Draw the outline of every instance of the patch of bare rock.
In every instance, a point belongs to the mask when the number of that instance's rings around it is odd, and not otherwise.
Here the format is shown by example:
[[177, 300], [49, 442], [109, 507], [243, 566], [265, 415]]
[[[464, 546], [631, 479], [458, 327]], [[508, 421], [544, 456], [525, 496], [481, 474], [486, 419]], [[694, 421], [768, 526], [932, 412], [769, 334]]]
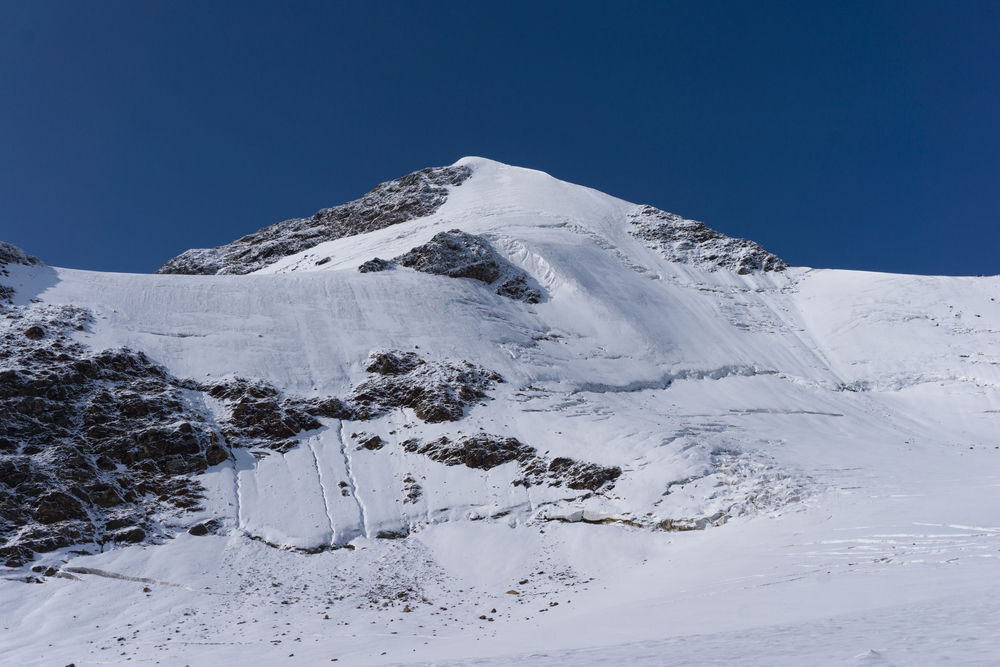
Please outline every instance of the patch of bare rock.
[[548, 459], [538, 455], [535, 449], [512, 437], [484, 434], [475, 434], [452, 440], [445, 436], [427, 443], [415, 438], [404, 441], [402, 445], [406, 451], [425, 455], [434, 460], [449, 466], [463, 465], [469, 468], [487, 470], [511, 462], [517, 462], [521, 472], [521, 478], [515, 481], [515, 485], [530, 486], [545, 484], [552, 486], [565, 486], [570, 489], [596, 491], [601, 489], [608, 490], [622, 472], [619, 467], [607, 467], [563, 457]]
[[707, 270], [725, 268], [742, 275], [758, 271], [782, 271], [788, 268], [788, 264], [753, 241], [733, 238], [711, 229], [703, 223], [662, 211], [651, 206], [640, 206], [628, 215], [629, 234], [639, 239], [649, 248], [658, 252], [670, 261], [691, 264]]
[[424, 169], [395, 180], [380, 184], [359, 199], [331, 208], [321, 210], [309, 218], [298, 218], [276, 223], [226, 245], [210, 249], [191, 249], [166, 262], [156, 273], [165, 274], [247, 274], [270, 265], [282, 258], [311, 248], [321, 243], [373, 231], [432, 214], [447, 200], [449, 188], [461, 185], [473, 173], [467, 165]]
[[436, 234], [428, 243], [414, 248], [390, 261], [378, 258], [370, 260], [359, 267], [361, 273], [384, 271], [398, 265], [426, 273], [457, 278], [467, 278], [479, 281], [491, 286], [498, 295], [534, 304], [541, 300], [541, 292], [529, 284], [529, 274], [512, 264], [498, 253], [485, 237], [467, 233], [457, 229]]
[[71, 307], [34, 306], [30, 308], [7, 308], [0, 340], [0, 541], [0, 561], [13, 567], [33, 558], [33, 552], [45, 552], [75, 544], [129, 543], [143, 541], [161, 532], [150, 516], [162, 511], [181, 511], [197, 507], [202, 488], [189, 475], [228, 458], [216, 429], [191, 404], [190, 390], [141, 353], [124, 348], [95, 352], [72, 340], [67, 333], [85, 327], [92, 319], [87, 311]]

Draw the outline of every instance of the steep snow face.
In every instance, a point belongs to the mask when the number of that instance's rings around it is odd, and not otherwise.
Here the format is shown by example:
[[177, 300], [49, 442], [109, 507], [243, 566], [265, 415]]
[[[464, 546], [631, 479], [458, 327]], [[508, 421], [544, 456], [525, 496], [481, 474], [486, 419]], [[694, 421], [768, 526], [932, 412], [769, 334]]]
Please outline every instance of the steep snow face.
[[[1000, 471], [996, 432], [1000, 401], [1000, 279], [925, 277], [787, 268], [749, 242], [720, 239], [696, 225], [528, 170], [470, 157], [457, 163], [472, 173], [434, 212], [380, 229], [318, 244], [246, 275], [128, 276], [9, 264], [0, 282], [16, 291], [0, 322], [0, 341], [21, 350], [26, 326], [52, 309], [75, 307], [89, 314], [83, 329], [64, 332], [84, 357], [122, 346], [144, 355], [187, 398], [188, 422], [206, 434], [196, 455], [206, 457], [214, 434], [227, 456], [201, 472], [176, 474], [199, 486], [197, 503], [180, 511], [148, 495], [126, 503], [147, 528], [141, 544], [85, 542], [39, 554], [0, 583], [1, 648], [18, 664], [122, 658], [209, 662], [223, 642], [227, 659], [262, 665], [278, 659], [366, 664], [524, 659], [539, 664], [618, 662], [700, 664], [706, 655], [720, 662], [845, 664], [849, 660], [988, 664], [1000, 642], [984, 620], [996, 613], [1000, 510], [993, 500]], [[537, 303], [509, 298], [468, 268], [483, 258], [501, 258], [540, 291]], [[397, 263], [390, 271], [358, 272], [373, 258], [438, 257], [434, 238], [456, 241], [443, 261]], [[124, 463], [97, 480], [111, 488], [132, 470]], [[97, 510], [89, 518], [96, 538], [112, 531]], [[31, 495], [3, 480], [0, 490], [19, 503]], [[20, 353], [0, 360], [22, 376], [27, 363]], [[17, 443], [3, 460], [38, 456]], [[13, 411], [24, 396], [3, 396]]]

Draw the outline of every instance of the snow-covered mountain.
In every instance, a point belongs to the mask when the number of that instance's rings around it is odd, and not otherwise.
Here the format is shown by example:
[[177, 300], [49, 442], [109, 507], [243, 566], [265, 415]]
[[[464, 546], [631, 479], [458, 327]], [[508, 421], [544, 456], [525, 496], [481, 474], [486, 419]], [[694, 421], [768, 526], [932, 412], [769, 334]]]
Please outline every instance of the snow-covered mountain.
[[0, 539], [8, 577], [0, 583], [4, 653], [20, 664], [154, 659], [169, 664], [288, 661], [375, 664], [449, 660], [486, 662], [691, 664], [914, 663], [986, 664], [1000, 647], [988, 620], [999, 609], [991, 576], [1000, 549], [997, 420], [1000, 416], [1000, 279], [918, 277], [791, 267], [753, 242], [726, 237], [697, 222], [487, 159], [469, 158], [381, 185], [357, 201], [266, 228], [221, 248], [187, 251], [150, 276], [53, 269], [6, 243], [0, 247]]

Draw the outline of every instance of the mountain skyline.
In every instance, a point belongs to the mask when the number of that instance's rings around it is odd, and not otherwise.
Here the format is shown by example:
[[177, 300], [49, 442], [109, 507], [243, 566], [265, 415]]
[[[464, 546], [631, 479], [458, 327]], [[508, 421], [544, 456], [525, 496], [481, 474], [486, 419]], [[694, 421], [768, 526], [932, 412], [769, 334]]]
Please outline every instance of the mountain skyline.
[[1000, 176], [998, 172], [1000, 97], [1000, 13], [993, 2], [768, 3], [764, 4], [631, 2], [628, 7], [570, 2], [424, 6], [378, 3], [170, 2], [84, 4], [63, 0], [0, 5], [0, 237], [58, 266], [147, 274], [189, 247], [216, 247], [271, 224], [356, 199], [378, 182], [474, 154], [541, 170], [563, 179], [699, 221], [731, 237], [753, 239], [793, 265], [923, 274], [1000, 274], [993, 247], [1000, 244]]
[[186, 664], [303, 662], [355, 665], [662, 664], [832, 665], [855, 664], [989, 665], [998, 653], [1000, 507], [994, 502], [1000, 470], [1000, 277], [915, 276], [790, 266], [759, 244], [723, 235], [699, 223], [521, 167], [470, 157], [384, 183], [350, 205], [286, 222], [223, 248], [185, 252], [158, 274], [124, 274], [53, 267], [4, 242], [0, 247], [0, 649], [7, 660], [25, 666], [140, 661]]

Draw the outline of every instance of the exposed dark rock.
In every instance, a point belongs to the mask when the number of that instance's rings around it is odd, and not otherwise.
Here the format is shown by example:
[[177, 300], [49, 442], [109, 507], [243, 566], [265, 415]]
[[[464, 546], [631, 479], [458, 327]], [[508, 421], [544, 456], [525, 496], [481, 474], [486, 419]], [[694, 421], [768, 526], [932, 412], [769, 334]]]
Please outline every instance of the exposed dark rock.
[[393, 264], [387, 260], [376, 257], [361, 264], [357, 270], [361, 273], [369, 273], [385, 271], [391, 268]]
[[398, 530], [385, 530], [379, 531], [376, 535], [376, 539], [404, 539], [409, 535], [409, 531], [405, 529], [400, 529]]
[[358, 270], [363, 273], [381, 271], [396, 265], [407, 267], [421, 272], [458, 278], [470, 278], [493, 286], [498, 295], [533, 304], [541, 300], [541, 291], [529, 285], [529, 276], [496, 252], [485, 237], [470, 234], [455, 229], [436, 234], [429, 242], [395, 258], [391, 262], [376, 258], [361, 265]]
[[130, 528], [114, 532], [109, 537], [110, 541], [122, 543], [135, 543], [142, 542], [146, 536], [145, 532], [139, 527]]
[[271, 225], [227, 245], [214, 248], [189, 250], [165, 264], [156, 272], [166, 274], [246, 274], [271, 264], [284, 257], [312, 248], [320, 243], [373, 231], [432, 214], [446, 201], [449, 188], [458, 186], [472, 174], [466, 165], [425, 169], [377, 186], [360, 199], [335, 207], [322, 210], [309, 218], [293, 219]]
[[548, 459], [537, 455], [535, 448], [523, 444], [515, 438], [486, 434], [477, 434], [462, 437], [453, 442], [445, 436], [424, 444], [418, 439], [407, 439], [401, 446], [408, 452], [421, 454], [449, 466], [464, 465], [469, 468], [486, 470], [511, 462], [517, 462], [522, 476], [515, 481], [515, 485], [531, 486], [546, 483], [552, 486], [565, 486], [571, 489], [597, 491], [617, 479], [623, 473], [619, 467], [607, 467], [563, 457]]
[[434, 460], [450, 466], [463, 465], [470, 468], [487, 470], [511, 461], [526, 462], [532, 458], [535, 452], [534, 448], [521, 444], [516, 438], [480, 434], [463, 437], [456, 441], [451, 441], [445, 436], [424, 445], [414, 438], [401, 444], [406, 451], [425, 455]]
[[[146, 525], [151, 514], [197, 507], [202, 487], [188, 476], [229, 455], [215, 425], [190, 406], [193, 391], [142, 354], [125, 348], [93, 352], [67, 336], [92, 319], [87, 312], [77, 308], [33, 305], [24, 307], [7, 306], [6, 330], [0, 335], [0, 545], [17, 561], [30, 551], [44, 552], [76, 544], [106, 540], [145, 540], [151, 535], [139, 525]], [[42, 338], [25, 336], [30, 327], [45, 329]]]
[[23, 565], [34, 560], [35, 556], [33, 550], [23, 545], [16, 544], [0, 547], [0, 559], [6, 567], [15, 568]]
[[604, 467], [592, 463], [576, 461], [565, 457], [558, 457], [547, 462], [539, 460], [524, 468], [524, 479], [526, 483], [539, 483], [546, 481], [551, 484], [564, 485], [571, 489], [596, 491], [606, 484], [615, 480], [623, 473], [619, 467]]
[[[231, 446], [262, 447], [279, 451], [287, 451], [298, 444], [293, 438], [302, 432], [318, 429], [322, 427], [316, 416], [343, 418], [350, 413], [340, 400], [334, 398], [312, 402], [301, 399], [284, 397], [279, 390], [265, 382], [238, 378], [207, 387], [207, 394], [225, 401], [230, 413], [229, 419], [222, 424], [222, 432]], [[212, 459], [217, 459], [227, 452], [212, 452]]]
[[218, 521], [213, 519], [196, 524], [188, 529], [189, 534], [196, 536], [204, 536], [213, 533], [217, 530], [219, 525]]
[[414, 503], [422, 496], [422, 488], [418, 482], [413, 478], [412, 474], [408, 474], [403, 479], [405, 496], [404, 503]]
[[372, 451], [382, 449], [384, 443], [378, 434], [368, 437], [366, 437], [359, 441], [359, 446], [365, 449]]
[[631, 225], [629, 233], [640, 240], [648, 247], [658, 252], [670, 261], [690, 264], [711, 270], [723, 267], [742, 275], [756, 271], [783, 271], [789, 265], [776, 256], [766, 251], [758, 244], [749, 240], [732, 238], [709, 228], [701, 222], [685, 219], [677, 215], [662, 211], [650, 206], [642, 206], [629, 214], [628, 221]]
[[429, 422], [458, 421], [463, 415], [463, 408], [485, 397], [485, 390], [495, 383], [503, 381], [499, 374], [467, 362], [456, 364], [441, 362], [420, 363], [412, 353], [390, 352], [370, 355], [366, 368], [387, 368], [391, 371], [384, 375], [379, 374], [355, 388], [352, 401], [357, 419], [369, 419], [384, 413], [391, 408], [410, 407], [419, 419]]
[[32, 340], [39, 340], [45, 336], [45, 332], [43, 328], [39, 326], [31, 326], [25, 330], [24, 335], [28, 338]]
[[366, 372], [382, 375], [400, 375], [416, 369], [419, 365], [425, 363], [415, 353], [409, 352], [389, 351], [391, 352], [374, 353], [370, 355], [365, 367]]
[[39, 265], [43, 263], [36, 257], [29, 255], [18, 247], [8, 243], [0, 241], [0, 267], [9, 264], [20, 264], [28, 266]]
[[229, 453], [223, 447], [216, 443], [212, 443], [206, 450], [205, 454], [208, 465], [211, 466], [217, 465], [225, 461], [229, 458]]
[[315, 417], [325, 417], [335, 419], [347, 420], [354, 418], [354, 411], [350, 406], [338, 398], [332, 397], [333, 398], [319, 399], [311, 401], [303, 401], [303, 409], [309, 414]]

